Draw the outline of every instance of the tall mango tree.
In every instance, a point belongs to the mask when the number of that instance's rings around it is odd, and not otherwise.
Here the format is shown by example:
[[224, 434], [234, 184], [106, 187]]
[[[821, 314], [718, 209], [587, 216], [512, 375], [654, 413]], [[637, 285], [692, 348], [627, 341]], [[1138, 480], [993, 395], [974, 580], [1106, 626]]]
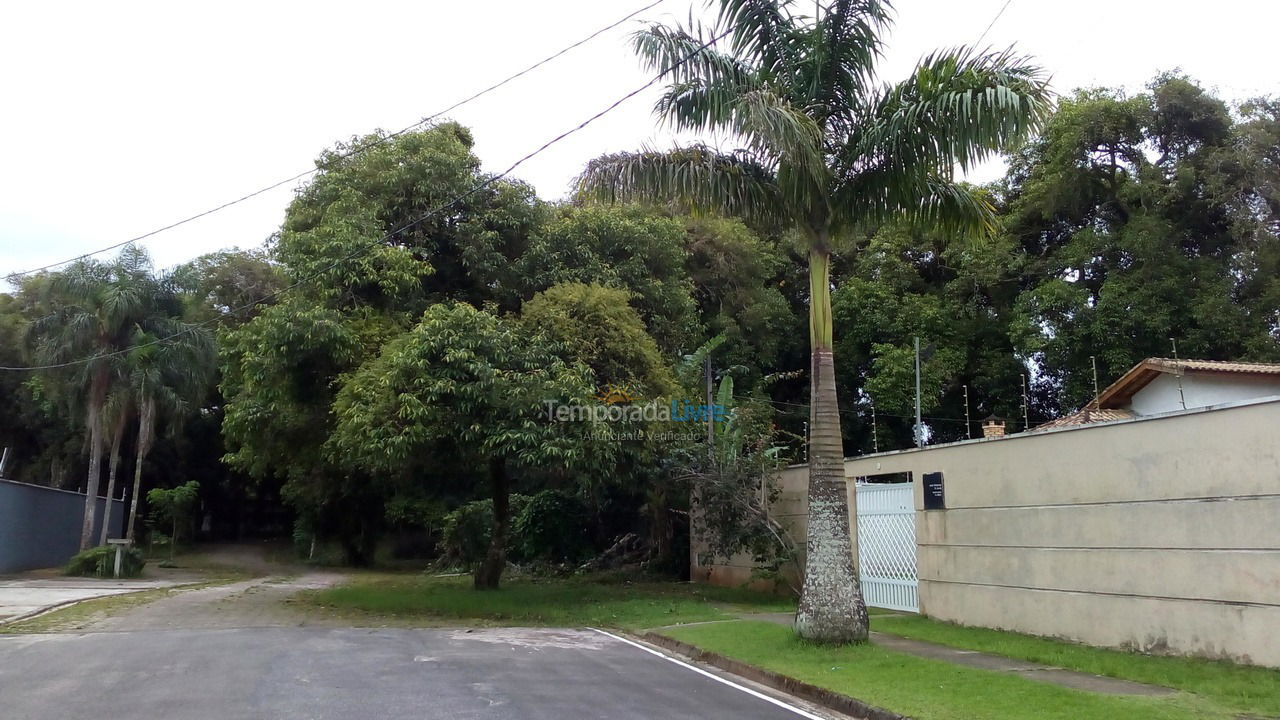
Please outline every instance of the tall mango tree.
[[613, 154], [592, 161], [578, 181], [581, 195], [604, 201], [672, 203], [687, 210], [724, 214], [794, 231], [806, 244], [809, 262], [811, 363], [809, 515], [805, 579], [794, 627], [800, 636], [826, 642], [862, 642], [868, 637], [868, 620], [854, 565], [834, 369], [830, 281], [831, 256], [861, 230], [902, 219], [964, 231], [993, 227], [993, 208], [955, 179], [955, 173], [1022, 142], [1040, 125], [1052, 102], [1042, 69], [1013, 53], [959, 48], [926, 55], [909, 77], [892, 85], [879, 82], [874, 73], [893, 8], [885, 0], [834, 0], [798, 6], [786, 0], [713, 0], [719, 15], [714, 27], [656, 25], [635, 34], [632, 45], [645, 65], [670, 80], [654, 112], [677, 130], [732, 138], [743, 147], [732, 152], [698, 144], [668, 150]]
[[474, 570], [475, 589], [497, 589], [506, 565], [506, 549], [511, 521], [509, 497], [517, 477], [549, 471], [608, 467], [613, 443], [592, 443], [589, 436], [592, 423], [551, 422], [544, 403], [586, 404], [594, 391], [588, 367], [564, 362], [547, 339], [498, 316], [463, 303], [431, 304], [414, 328], [388, 342], [379, 354], [347, 379], [334, 404], [337, 426], [327, 445], [334, 461], [370, 478], [395, 477], [411, 482], [428, 477], [422, 471], [439, 465], [442, 458], [463, 458], [465, 464], [475, 468], [478, 484], [487, 486], [493, 505], [490, 545], [485, 558]]

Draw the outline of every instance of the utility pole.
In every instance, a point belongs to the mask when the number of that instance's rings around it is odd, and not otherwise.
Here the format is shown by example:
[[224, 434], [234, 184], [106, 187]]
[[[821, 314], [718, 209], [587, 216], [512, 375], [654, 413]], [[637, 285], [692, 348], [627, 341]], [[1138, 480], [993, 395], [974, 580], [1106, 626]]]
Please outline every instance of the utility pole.
[[915, 442], [917, 448], [923, 448], [923, 433], [921, 413], [921, 372], [920, 349], [920, 339], [917, 335], [914, 339], [915, 359]]
[[[1183, 372], [1179, 362], [1176, 368], [1175, 377], [1176, 375], [1179, 391], [1181, 408], [1186, 411], [1186, 406], [1185, 397], [1182, 379]], [[1176, 343], [1176, 338], [1169, 338], [1171, 342], [1173, 355], [1175, 362], [1179, 361], [1178, 353]]]
[[967, 439], [972, 439], [970, 415], [969, 390], [967, 385], [963, 385], [964, 395], [965, 412], [966, 432]]
[[1027, 382], [1027, 378], [1026, 374], [1022, 374], [1022, 406], [1024, 421], [1023, 431], [1029, 430], [1029, 412], [1028, 405]]
[[877, 453], [879, 452], [878, 441], [878, 433], [876, 425], [876, 414], [874, 404], [873, 402], [871, 405], [872, 428], [873, 440], [873, 452]]

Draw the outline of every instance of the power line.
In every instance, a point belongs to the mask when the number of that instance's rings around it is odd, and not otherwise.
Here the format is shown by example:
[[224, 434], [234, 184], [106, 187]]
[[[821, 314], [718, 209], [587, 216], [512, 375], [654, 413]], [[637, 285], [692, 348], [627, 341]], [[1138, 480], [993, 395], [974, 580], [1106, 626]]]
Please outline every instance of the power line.
[[29, 371], [58, 369], [75, 366], [132, 352], [136, 350], [169, 341], [226, 317], [261, 304], [296, 288], [343, 263], [355, 258], [382, 244], [392, 238], [508, 176], [518, 167], [568, 137], [578, 132], [632, 98], [648, 89], [701, 52], [729, 34], [731, 30], [724, 30], [658, 73], [643, 85], [624, 95], [600, 111], [519, 159], [501, 173], [490, 177], [449, 201], [370, 242], [307, 276], [266, 296], [232, 309], [216, 317], [190, 326], [176, 333], [128, 348], [63, 363], [22, 367], [10, 367], [0, 366], [0, 371]]
[[981, 45], [982, 41], [1012, 2], [1012, 0], [1006, 0], [1003, 5], [993, 18], [986, 28], [975, 43], [975, 47]]
[[[624, 17], [526, 68], [464, 99], [417, 122], [367, 144], [358, 146], [335, 157], [338, 162], [395, 139], [487, 94], [525, 75], [554, 60], [665, 1], [657, 0], [630, 13]], [[7, 279], [17, 278], [81, 260], [143, 240], [218, 212], [290, 183], [295, 182], [318, 172], [320, 168], [312, 168], [202, 212], [129, 239], [70, 258], [27, 270], [6, 274]]]
[[[734, 395], [735, 399], [744, 400], [759, 400], [779, 407], [780, 411], [795, 414], [807, 413], [811, 405], [804, 403], [797, 403], [750, 396]], [[854, 408], [841, 407], [838, 412], [855, 417], [862, 418], [865, 414]], [[936, 417], [924, 416], [923, 420], [954, 422], [964, 423], [965, 419], [959, 418]], [[913, 420], [915, 419], [913, 415], [898, 415], [882, 412], [876, 409], [875, 414], [879, 416]], [[787, 406], [795, 410], [780, 406]]]

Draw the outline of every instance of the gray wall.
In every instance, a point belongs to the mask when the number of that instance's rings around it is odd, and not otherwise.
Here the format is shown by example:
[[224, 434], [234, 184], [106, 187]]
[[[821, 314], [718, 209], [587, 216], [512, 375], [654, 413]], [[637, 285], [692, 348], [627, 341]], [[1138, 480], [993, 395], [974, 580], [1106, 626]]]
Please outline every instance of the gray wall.
[[920, 607], [924, 614], [954, 622], [1064, 638], [1099, 645], [1222, 658], [1280, 667], [1280, 401], [1270, 400], [1159, 417], [1030, 433], [846, 460], [846, 477], [896, 471], [943, 472], [946, 509], [925, 511], [920, 481], [915, 489]]
[[[0, 574], [62, 565], [78, 551], [84, 513], [85, 494], [26, 484], [0, 479]], [[113, 500], [111, 537], [122, 537], [126, 509], [122, 500]], [[106, 500], [98, 497], [94, 536], [97, 541]]]

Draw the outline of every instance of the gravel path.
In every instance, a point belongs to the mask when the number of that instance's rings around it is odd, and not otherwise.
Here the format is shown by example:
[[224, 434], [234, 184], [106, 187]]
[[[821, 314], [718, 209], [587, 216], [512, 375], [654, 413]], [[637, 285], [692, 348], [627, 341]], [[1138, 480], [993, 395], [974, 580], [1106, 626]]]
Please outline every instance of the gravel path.
[[333, 572], [307, 572], [297, 576], [272, 575], [253, 579], [177, 592], [167, 597], [94, 622], [80, 629], [81, 632], [117, 632], [143, 630], [252, 628], [314, 625], [333, 625], [323, 617], [294, 608], [291, 598], [298, 592], [324, 588], [340, 582], [344, 576]]

